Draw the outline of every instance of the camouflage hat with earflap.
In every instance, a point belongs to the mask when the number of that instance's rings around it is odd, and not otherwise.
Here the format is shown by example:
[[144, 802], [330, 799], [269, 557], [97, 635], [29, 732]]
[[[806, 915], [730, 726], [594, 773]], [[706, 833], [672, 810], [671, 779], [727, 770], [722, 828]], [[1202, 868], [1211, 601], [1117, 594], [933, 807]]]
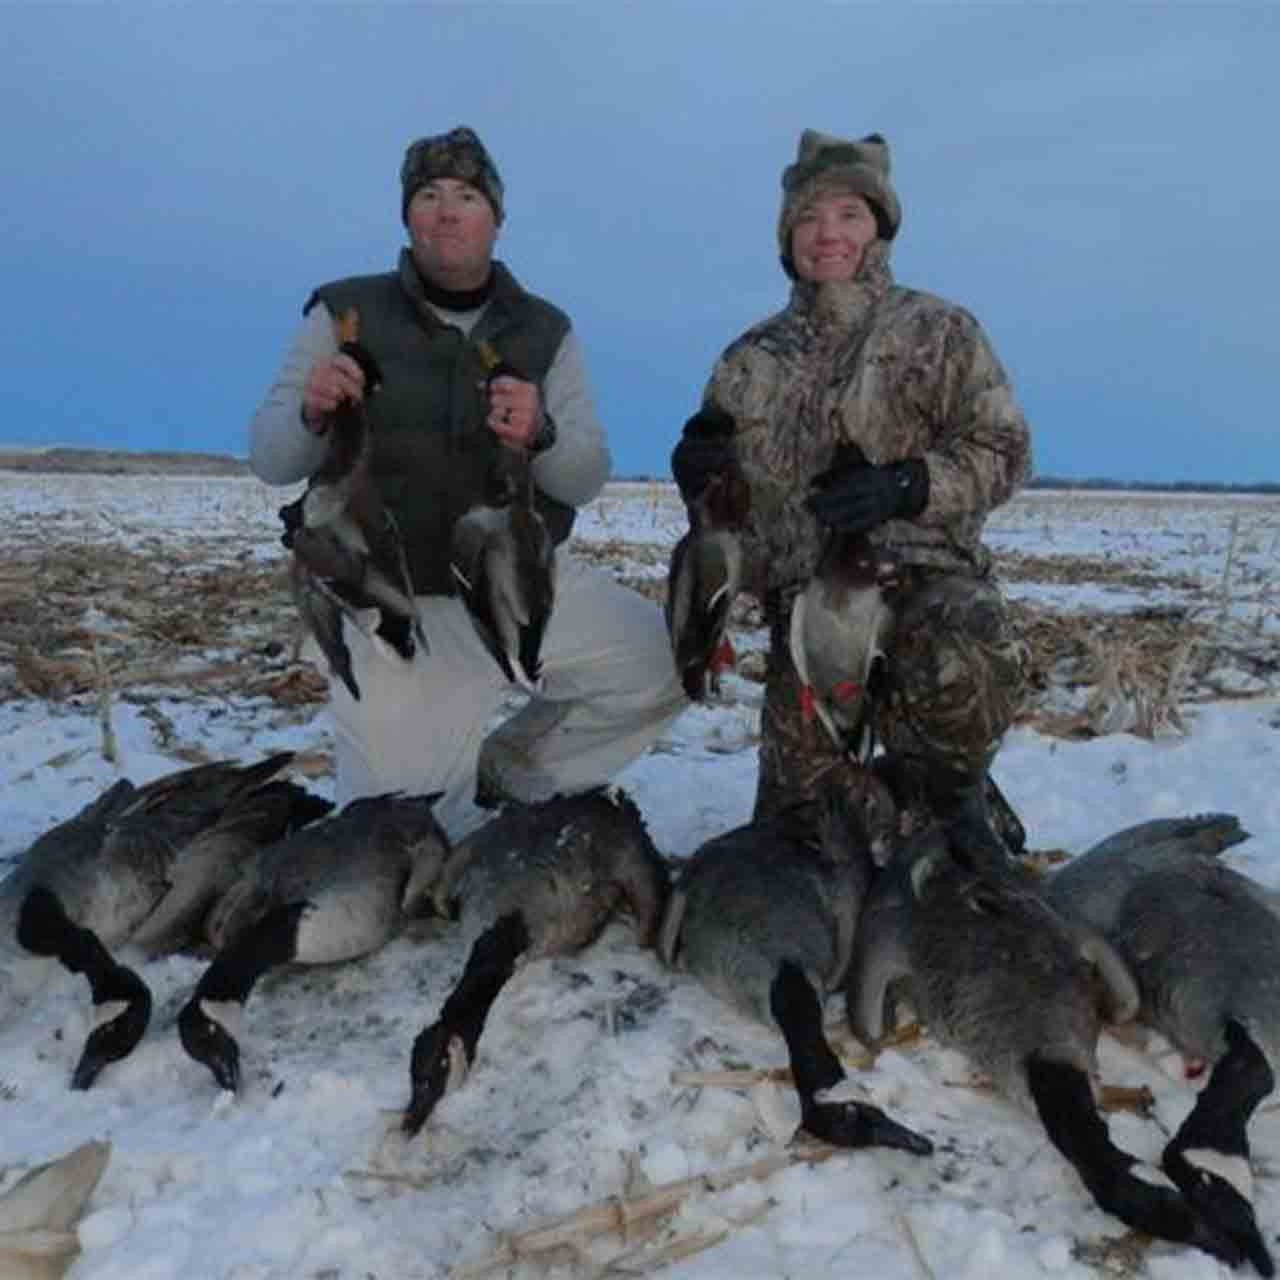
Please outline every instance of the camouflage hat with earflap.
[[484, 195], [492, 208], [497, 223], [502, 224], [504, 213], [503, 203], [504, 187], [496, 167], [483, 144], [472, 129], [460, 125], [446, 133], [418, 139], [407, 148], [401, 170], [402, 196], [402, 220], [406, 221], [409, 204], [416, 193], [434, 179], [452, 178], [471, 184]]
[[879, 239], [889, 242], [896, 234], [901, 221], [901, 206], [890, 181], [890, 148], [881, 134], [873, 133], [853, 142], [813, 130], [805, 130], [800, 137], [796, 161], [785, 169], [782, 176], [783, 200], [778, 223], [778, 239], [784, 267], [794, 277], [790, 254], [791, 235], [799, 210], [814, 197], [827, 191], [845, 191], [865, 197], [876, 219]]

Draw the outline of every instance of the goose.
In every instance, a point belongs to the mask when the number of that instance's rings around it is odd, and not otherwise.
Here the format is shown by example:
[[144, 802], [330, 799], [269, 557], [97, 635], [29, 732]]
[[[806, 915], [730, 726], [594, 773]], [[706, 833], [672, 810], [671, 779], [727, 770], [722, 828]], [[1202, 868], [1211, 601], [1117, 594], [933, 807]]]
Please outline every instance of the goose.
[[151, 993], [136, 971], [112, 958], [111, 947], [136, 942], [152, 952], [175, 948], [190, 938], [209, 902], [229, 883], [249, 851], [326, 810], [330, 805], [292, 783], [270, 781], [293, 760], [293, 753], [283, 751], [252, 765], [223, 761], [178, 770], [138, 788], [123, 778], [72, 817], [38, 837], [0, 888], [0, 948], [15, 941], [20, 952], [57, 959], [71, 973], [83, 973], [90, 985], [96, 1021], [70, 1081], [75, 1089], [89, 1089], [105, 1066], [130, 1054], [146, 1031], [151, 1011]]
[[739, 465], [733, 461], [711, 479], [689, 510], [690, 528], [675, 544], [669, 561], [664, 614], [675, 662], [686, 694], [692, 701], [706, 701], [709, 682], [713, 687], [724, 659], [729, 612], [741, 586], [743, 567], [741, 531], [750, 507], [749, 487]]
[[787, 1045], [793, 1081], [801, 1106], [801, 1128], [826, 1142], [848, 1148], [884, 1146], [924, 1155], [932, 1152], [932, 1144], [870, 1104], [834, 1096], [846, 1074], [823, 1032], [823, 1003], [827, 994], [840, 988], [850, 959], [859, 912], [872, 876], [874, 858], [885, 858], [894, 809], [882, 784], [863, 771], [850, 769], [844, 782], [829, 779], [818, 800], [716, 836], [699, 847], [687, 861], [671, 895], [659, 934], [659, 955], [668, 966], [689, 971], [746, 1015], [779, 1029]]
[[[881, 556], [865, 533], [854, 534], [829, 529], [815, 570], [793, 603], [790, 622], [789, 651], [800, 683], [802, 704], [807, 715], [815, 715], [837, 747], [865, 764], [873, 757], [876, 708], [885, 678], [885, 643], [894, 618], [881, 585], [891, 576], [892, 564]], [[867, 462], [860, 446], [844, 441], [835, 450], [831, 472]]]
[[61, 1280], [81, 1252], [75, 1228], [108, 1163], [112, 1146], [108, 1142], [90, 1141], [56, 1159], [30, 1169], [14, 1185], [0, 1194], [0, 1275], [6, 1280]]
[[1116, 833], [1065, 865], [1047, 881], [1048, 898], [1062, 913], [1102, 931], [1134, 972], [1141, 997], [1139, 1020], [1157, 1030], [1183, 1054], [1193, 1079], [1212, 1067], [1194, 1106], [1163, 1152], [1162, 1167], [1198, 1212], [1236, 1242], [1262, 1276], [1274, 1275], [1274, 1264], [1255, 1221], [1246, 1126], [1256, 1108], [1273, 1090], [1280, 1043], [1280, 924], [1273, 893], [1215, 859], [1220, 852], [1247, 838], [1236, 817], [1224, 813], [1145, 822]]
[[1103, 1007], [1111, 1021], [1125, 1022], [1138, 1011], [1138, 989], [1125, 963], [1100, 934], [1055, 912], [1032, 875], [1013, 864], [992, 864], [964, 846], [964, 829], [934, 826], [905, 844], [873, 888], [862, 917], [846, 995], [849, 1020], [858, 1037], [873, 1043], [883, 1035], [896, 982], [907, 981], [917, 1013], [939, 1041], [960, 1051], [1010, 1099], [1038, 1117], [1051, 1141], [1073, 1166], [1098, 1205], [1133, 1228], [1162, 1239], [1193, 1245], [1234, 1265], [1243, 1258], [1238, 1243], [1161, 1175], [1114, 1145], [1094, 1100], [1091, 1083]]
[[[362, 630], [368, 629], [361, 611], [379, 609], [377, 632], [402, 659], [410, 660], [418, 646], [428, 652], [427, 640], [415, 599], [406, 555], [397, 524], [379, 495], [371, 473], [373, 440], [364, 403], [347, 403], [331, 414], [327, 433], [328, 453], [300, 498], [280, 508], [283, 545], [292, 551], [290, 586], [300, 613], [334, 672], [357, 701], [361, 697], [342, 630], [344, 617]], [[339, 317], [340, 352], [354, 359], [364, 374], [366, 396], [376, 395], [383, 378], [373, 356], [358, 342], [358, 314], [352, 308]]]
[[520, 963], [575, 952], [591, 943], [620, 909], [629, 913], [642, 946], [652, 944], [668, 889], [668, 874], [633, 800], [616, 787], [603, 787], [530, 805], [509, 804], [458, 844], [438, 874], [419, 874], [407, 895], [459, 920], [469, 952], [463, 973], [435, 1019], [414, 1039], [410, 1063], [411, 1097], [400, 1126], [409, 1138], [420, 1131], [445, 1093], [460, 1085], [476, 1056], [478, 1042], [493, 1003]]
[[207, 1067], [223, 1090], [239, 1092], [241, 1054], [235, 1031], [245, 1005], [258, 979], [271, 968], [290, 963], [313, 965], [347, 961], [377, 951], [401, 925], [407, 885], [414, 874], [434, 874], [448, 852], [448, 841], [432, 810], [442, 792], [408, 797], [394, 793], [358, 798], [336, 813], [262, 849], [208, 915], [204, 930], [217, 952], [178, 1015], [179, 1038], [188, 1056]]

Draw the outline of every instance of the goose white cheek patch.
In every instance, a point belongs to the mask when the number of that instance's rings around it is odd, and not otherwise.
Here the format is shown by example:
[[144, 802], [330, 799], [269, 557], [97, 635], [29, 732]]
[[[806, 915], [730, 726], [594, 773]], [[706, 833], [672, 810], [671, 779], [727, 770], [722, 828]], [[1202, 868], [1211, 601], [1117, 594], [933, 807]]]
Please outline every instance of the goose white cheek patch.
[[1141, 1161], [1135, 1161], [1130, 1168], [1131, 1174], [1145, 1184], [1178, 1193], [1179, 1189], [1167, 1175], [1159, 1168]]
[[1226, 1154], [1209, 1148], [1188, 1148], [1181, 1153], [1193, 1168], [1218, 1178], [1230, 1185], [1248, 1203], [1252, 1204], [1254, 1187], [1251, 1169], [1245, 1157]]
[[91, 1020], [92, 1030], [96, 1030], [104, 1026], [126, 1011], [129, 1007], [129, 1002], [121, 1000], [109, 1000], [93, 1007]]
[[821, 1104], [854, 1102], [865, 1103], [868, 1096], [866, 1090], [856, 1083], [850, 1077], [846, 1077], [827, 1089], [821, 1090], [815, 1093], [814, 1100]]
[[223, 1001], [201, 1000], [200, 1005], [201, 1012], [220, 1026], [235, 1039], [239, 1039], [242, 1027], [243, 1006], [234, 1001]]

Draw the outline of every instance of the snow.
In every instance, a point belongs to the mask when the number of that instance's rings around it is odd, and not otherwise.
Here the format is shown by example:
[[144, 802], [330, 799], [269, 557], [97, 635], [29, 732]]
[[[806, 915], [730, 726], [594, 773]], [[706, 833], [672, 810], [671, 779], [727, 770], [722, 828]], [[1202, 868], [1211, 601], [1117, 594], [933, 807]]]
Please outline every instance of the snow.
[[[67, 1085], [89, 1024], [85, 982], [59, 971], [32, 1004], [0, 1013], [0, 1193], [27, 1168], [97, 1137], [113, 1143], [112, 1158], [83, 1219], [72, 1280], [396, 1280], [470, 1275], [515, 1232], [584, 1207], [785, 1153], [799, 1113], [790, 1089], [768, 1082], [736, 1088], [685, 1082], [675, 1073], [784, 1066], [787, 1054], [776, 1031], [745, 1020], [686, 975], [666, 972], [620, 922], [580, 956], [526, 965], [497, 1000], [466, 1087], [444, 1100], [421, 1135], [408, 1141], [399, 1132], [412, 1038], [435, 1014], [466, 959], [447, 925], [415, 923], [378, 954], [345, 966], [277, 972], [260, 982], [244, 1011], [244, 1089], [233, 1099], [180, 1050], [173, 1019], [206, 964], [198, 955], [122, 959], [137, 964], [156, 998], [151, 1028], [137, 1051], [82, 1094]], [[841, 1275], [898, 1279], [1112, 1275], [1123, 1225], [1101, 1212], [1031, 1117], [970, 1083], [963, 1059], [929, 1041], [883, 1051], [871, 1067], [850, 1071], [865, 1096], [936, 1143], [930, 1158], [885, 1151], [842, 1152], [725, 1186], [702, 1182], [653, 1236], [605, 1234], [568, 1253], [486, 1274], [601, 1275], [608, 1258], [627, 1253], [613, 1274], [634, 1274], [673, 1240], [704, 1247], [667, 1267], [672, 1280]], [[1188, 706], [1187, 736], [1147, 741], [1123, 734], [1070, 743], [1021, 728], [1010, 734], [994, 771], [1038, 848], [1078, 851], [1113, 831], [1146, 818], [1212, 810], [1236, 812], [1252, 837], [1225, 858], [1260, 881], [1280, 888], [1280, 704], [1269, 696]], [[325, 749], [325, 719], [282, 716], [267, 700], [188, 695], [156, 704], [169, 726], [162, 742], [150, 706], [118, 700], [112, 711], [120, 761], [103, 760], [97, 709], [90, 701], [0, 703], [0, 873], [41, 832], [124, 775], [139, 783], [181, 766], [180, 746], [247, 761], [283, 748]], [[276, 556], [275, 508], [284, 498], [252, 481], [0, 476], [8, 521], [39, 520], [44, 534], [145, 545], [192, 538], [226, 556]], [[1134, 506], [1113, 495], [1065, 504], [1029, 494], [992, 519], [991, 544], [1040, 556], [1115, 548], [1212, 585], [1222, 577], [1236, 513], [1235, 569], [1259, 585], [1244, 614], [1258, 618], [1275, 565], [1275, 507]], [[731, 676], [720, 703], [688, 709], [652, 751], [618, 777], [639, 804], [659, 849], [678, 858], [750, 814], [759, 687]], [[1172, 1064], [1105, 1037], [1099, 1054], [1105, 1081], [1152, 1088], [1155, 1116], [1112, 1115], [1112, 1136], [1133, 1154], [1155, 1160], [1194, 1096]], [[617, 485], [580, 520], [579, 537], [651, 544], [656, 575], [681, 524], [669, 491]], [[1259, 1220], [1269, 1241], [1280, 1231], [1280, 1116], [1264, 1108], [1251, 1125]], [[1213, 1259], [1160, 1242], [1134, 1252], [1133, 1274], [1180, 1280], [1227, 1275]], [[830, 1031], [847, 1060], [858, 1056], [833, 999]]]

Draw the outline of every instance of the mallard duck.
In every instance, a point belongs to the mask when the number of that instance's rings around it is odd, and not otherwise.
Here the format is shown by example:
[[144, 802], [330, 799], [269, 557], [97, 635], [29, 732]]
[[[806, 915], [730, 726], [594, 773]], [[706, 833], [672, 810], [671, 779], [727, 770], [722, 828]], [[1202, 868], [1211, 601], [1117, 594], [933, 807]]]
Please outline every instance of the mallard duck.
[[[350, 653], [342, 634], [343, 618], [365, 630], [363, 611], [376, 608], [380, 614], [376, 632], [406, 661], [413, 656], [416, 646], [429, 649], [416, 602], [404, 547], [395, 519], [382, 501], [371, 473], [373, 443], [364, 403], [344, 402], [331, 416], [326, 434], [329, 450], [301, 498], [279, 509], [284, 528], [282, 543], [293, 552], [290, 575], [291, 588], [299, 610], [334, 672], [358, 701], [360, 692], [352, 670]], [[377, 393], [383, 378], [374, 357], [358, 342], [358, 317], [353, 308], [340, 317], [340, 352], [354, 359], [364, 373], [366, 397]]]
[[[865, 534], [828, 530], [815, 570], [791, 607], [789, 650], [800, 685], [805, 714], [815, 715], [838, 748], [864, 763], [872, 758], [877, 701], [882, 695], [886, 657], [884, 648], [893, 618], [882, 587], [892, 567]], [[844, 442], [836, 448], [832, 470], [867, 461], [858, 445]]]
[[689, 510], [690, 528], [674, 546], [669, 563], [664, 613], [677, 670], [688, 698], [703, 702], [726, 660], [724, 654], [729, 613], [741, 585], [743, 568], [740, 535], [750, 507], [749, 487], [738, 463], [732, 462], [712, 478]]
[[541, 646], [554, 603], [555, 585], [554, 545], [546, 524], [536, 507], [529, 453], [495, 441], [485, 498], [458, 518], [452, 535], [451, 570], [460, 598], [480, 639], [508, 680], [534, 692], [541, 678]]

